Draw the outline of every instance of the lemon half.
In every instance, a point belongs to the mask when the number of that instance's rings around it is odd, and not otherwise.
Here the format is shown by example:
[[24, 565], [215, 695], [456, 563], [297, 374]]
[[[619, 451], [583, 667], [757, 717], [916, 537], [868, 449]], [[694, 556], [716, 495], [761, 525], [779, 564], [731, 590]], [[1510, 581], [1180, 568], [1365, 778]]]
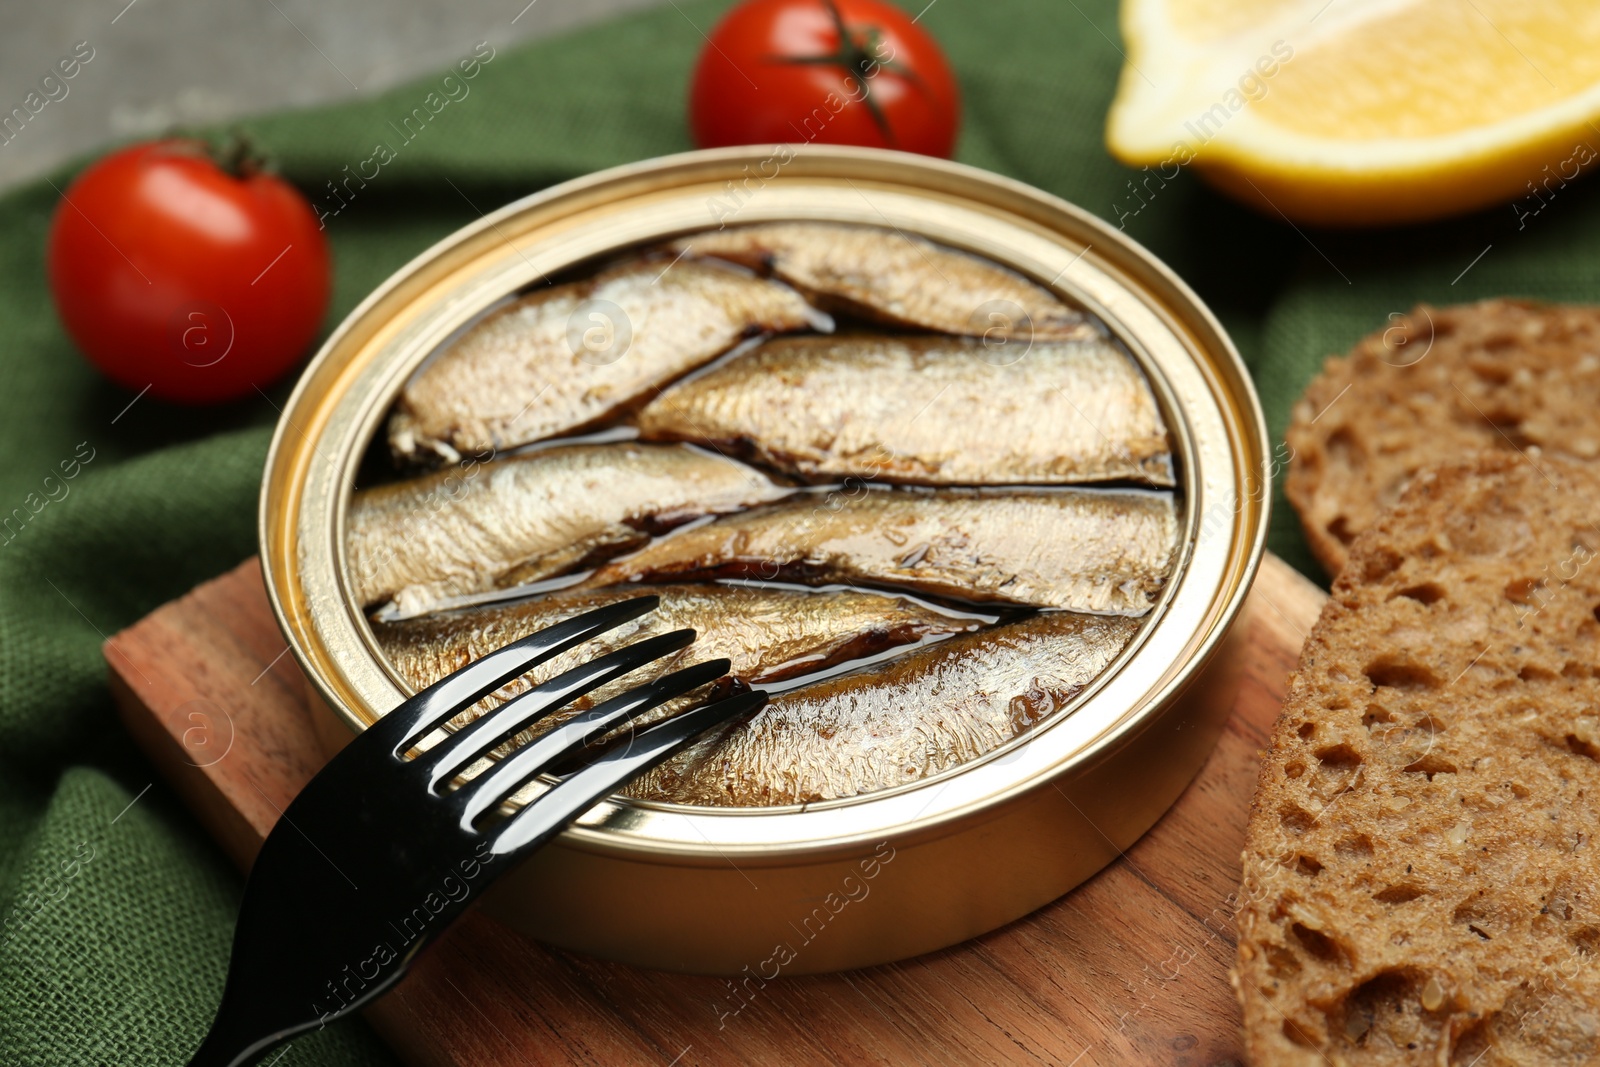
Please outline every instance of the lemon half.
[[1107, 146], [1123, 162], [1167, 175], [1190, 163], [1214, 184], [1267, 212], [1317, 224], [1366, 225], [1425, 220], [1508, 201], [1524, 221], [1600, 158], [1600, 4], [1592, 0], [1124, 0], [1121, 17], [1128, 55], [1108, 120]]

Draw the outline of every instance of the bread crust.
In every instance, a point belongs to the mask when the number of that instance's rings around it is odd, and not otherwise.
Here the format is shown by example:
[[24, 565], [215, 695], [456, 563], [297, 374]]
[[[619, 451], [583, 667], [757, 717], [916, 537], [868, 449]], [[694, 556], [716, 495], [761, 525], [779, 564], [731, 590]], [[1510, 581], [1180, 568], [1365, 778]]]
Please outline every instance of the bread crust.
[[1562, 1065], [1600, 1062], [1600, 805], [1600, 473], [1594, 466], [1532, 452], [1494, 452], [1417, 473], [1397, 504], [1360, 536], [1306, 645], [1259, 773], [1243, 858], [1234, 985], [1243, 1009], [1246, 1058], [1257, 1065]]
[[1286, 437], [1294, 456], [1284, 490], [1299, 515], [1312, 551], [1332, 575], [1344, 567], [1350, 542], [1371, 526], [1419, 469], [1491, 448], [1511, 452], [1532, 446], [1587, 462], [1600, 456], [1600, 308], [1501, 299], [1447, 307], [1420, 306], [1360, 340], [1347, 355], [1330, 357], [1294, 409]]

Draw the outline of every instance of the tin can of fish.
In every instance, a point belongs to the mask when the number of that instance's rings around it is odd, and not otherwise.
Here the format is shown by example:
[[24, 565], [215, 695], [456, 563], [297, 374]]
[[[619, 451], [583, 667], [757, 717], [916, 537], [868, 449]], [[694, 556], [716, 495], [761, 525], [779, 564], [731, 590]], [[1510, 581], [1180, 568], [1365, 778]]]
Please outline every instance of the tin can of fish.
[[259, 519], [263, 569], [273, 608], [310, 685], [328, 747], [336, 748], [403, 700], [411, 690], [382, 656], [351, 586], [346, 517], [359, 465], [403, 386], [433, 352], [496, 301], [580, 263], [701, 231], [773, 221], [820, 221], [890, 228], [995, 261], [1088, 311], [1128, 350], [1150, 381], [1170, 433], [1181, 507], [1180, 536], [1169, 579], [1137, 638], [1065, 709], [984, 756], [907, 785], [821, 803], [771, 808], [714, 808], [612, 798], [496, 885], [482, 903], [491, 914], [547, 943], [653, 968], [771, 977], [858, 967], [923, 954], [999, 927], [1066, 893], [1119, 855], [1162, 815], [1200, 768], [1220, 733], [1238, 686], [1235, 622], [1263, 552], [1270, 497], [1266, 427], [1247, 372], [1223, 329], [1190, 289], [1147, 251], [1085, 211], [1023, 184], [954, 163], [883, 151], [810, 146], [697, 152], [629, 165], [566, 183], [512, 204], [451, 235], [396, 273], [347, 316], [309, 366], [284, 410], [267, 460]]

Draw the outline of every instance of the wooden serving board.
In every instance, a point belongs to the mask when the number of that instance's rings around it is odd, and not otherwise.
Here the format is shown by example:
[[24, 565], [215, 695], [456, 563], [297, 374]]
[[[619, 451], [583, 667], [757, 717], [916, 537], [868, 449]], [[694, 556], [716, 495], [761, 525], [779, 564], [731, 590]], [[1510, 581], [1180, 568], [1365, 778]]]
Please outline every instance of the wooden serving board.
[[[1083, 886], [1018, 922], [960, 946], [897, 964], [838, 974], [780, 978], [741, 998], [724, 979], [646, 971], [542, 946], [474, 911], [440, 940], [396, 990], [367, 1011], [368, 1019], [406, 1062], [414, 1065], [793, 1063], [976, 1063], [1217, 1065], [1237, 1062], [1239, 1012], [1225, 976], [1234, 952], [1232, 895], [1258, 760], [1304, 638], [1321, 608], [1323, 594], [1275, 557], [1267, 556], [1245, 611], [1250, 658], [1233, 715], [1213, 755], [1171, 811], [1125, 855]], [[322, 763], [300, 675], [270, 612], [256, 560], [157, 610], [105, 643], [111, 683], [127, 727], [199, 819], [244, 869], [283, 808]]]

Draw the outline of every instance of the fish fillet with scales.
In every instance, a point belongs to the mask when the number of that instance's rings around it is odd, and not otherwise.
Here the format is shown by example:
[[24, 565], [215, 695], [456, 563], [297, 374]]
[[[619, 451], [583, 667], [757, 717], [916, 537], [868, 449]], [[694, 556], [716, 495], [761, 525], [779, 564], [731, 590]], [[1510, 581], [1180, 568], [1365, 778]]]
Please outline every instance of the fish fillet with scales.
[[702, 441], [811, 481], [837, 481], [847, 476], [926, 485], [1066, 484], [1126, 479], [1167, 487], [1175, 484], [1167, 431], [1151, 388], [1131, 358], [1103, 340], [993, 350], [976, 341], [941, 337], [858, 334], [833, 337], [796, 337], [776, 340], [664, 391], [638, 414], [639, 431], [647, 439]]
[[636, 553], [602, 567], [586, 581], [589, 586], [726, 577], [885, 586], [958, 601], [1061, 608], [1098, 613], [1140, 615], [1148, 611], [1164, 585], [1177, 540], [1177, 514], [1172, 495], [1158, 491], [1077, 489], [1004, 490], [911, 490], [861, 489], [826, 493], [802, 493], [775, 505], [757, 508], [663, 537]]
[[993, 343], [1033, 340], [1089, 339], [1102, 332], [1086, 314], [1067, 305], [1044, 287], [996, 263], [898, 230], [873, 226], [819, 222], [767, 223], [693, 235], [677, 241], [673, 250], [721, 258], [771, 274], [796, 287], [825, 310], [843, 312], [893, 326], [988, 338]]
[[365, 608], [391, 599], [401, 614], [413, 614], [446, 599], [550, 578], [640, 546], [653, 534], [704, 515], [725, 513], [785, 496], [791, 491], [739, 462], [686, 445], [611, 444], [556, 447], [481, 464], [466, 471], [448, 470], [355, 493], [349, 510], [347, 552], [355, 598]]
[[390, 449], [399, 459], [415, 462], [487, 453], [581, 431], [622, 413], [679, 376], [711, 360], [752, 334], [832, 325], [789, 287], [719, 263], [688, 258], [676, 263], [648, 258], [631, 261], [587, 280], [537, 291], [489, 314], [418, 373], [403, 389], [388, 427]]
[[634, 783], [626, 792], [640, 798], [710, 806], [763, 807], [850, 797], [916, 781], [977, 758], [1047, 722], [1070, 703], [1130, 641], [1140, 626], [1135, 619], [1050, 612], [949, 640], [868, 670], [821, 681], [778, 695], [747, 721], [730, 724]]

